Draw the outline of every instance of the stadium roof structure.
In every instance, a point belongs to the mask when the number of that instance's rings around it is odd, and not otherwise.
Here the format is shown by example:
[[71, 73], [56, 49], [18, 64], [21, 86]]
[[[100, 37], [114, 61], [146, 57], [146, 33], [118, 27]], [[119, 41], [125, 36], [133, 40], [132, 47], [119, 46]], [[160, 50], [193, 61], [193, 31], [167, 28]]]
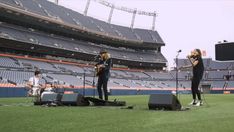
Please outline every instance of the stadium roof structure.
[[6, 48], [35, 53], [67, 57], [70, 58], [78, 58], [87, 61], [92, 61], [89, 59], [98, 54], [93, 51], [99, 51], [103, 46], [109, 49], [112, 53], [113, 62], [120, 65], [126, 65], [129, 67], [138, 68], [164, 69], [162, 68], [166, 66], [167, 61], [161, 52], [161, 46], [165, 45], [157, 31], [141, 29], [134, 29], [130, 28], [107, 23], [81, 14], [77, 12], [55, 4], [46, 0], [42, 0], [38, 1], [34, 0], [1, 0], [0, 3], [0, 28], [2, 31], [0, 35], [1, 42], [0, 46]]
[[32, 1], [24, 0], [26, 1], [12, 0], [2, 0], [0, 4], [1, 16], [1, 21], [7, 21], [10, 23], [18, 24], [30, 27], [36, 27], [41, 30], [45, 30], [48, 32], [60, 34], [64, 36], [86, 40], [105, 44], [115, 46], [129, 47], [133, 48], [148, 49], [157, 49], [157, 48], [165, 45], [165, 44], [157, 32], [157, 31], [148, 30], [140, 29], [133, 29], [116, 25], [111, 24], [89, 17], [83, 15], [79, 13], [61, 6], [55, 4], [45, 0], [36, 1]]

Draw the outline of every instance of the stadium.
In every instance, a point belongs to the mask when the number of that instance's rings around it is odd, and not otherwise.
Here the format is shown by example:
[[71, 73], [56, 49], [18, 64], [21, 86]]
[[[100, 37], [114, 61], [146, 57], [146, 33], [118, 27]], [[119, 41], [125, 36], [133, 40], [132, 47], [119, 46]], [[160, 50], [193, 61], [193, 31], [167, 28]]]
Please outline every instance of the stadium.
[[[191, 64], [187, 58], [175, 58], [176, 66], [172, 70], [168, 70], [168, 60], [161, 51], [167, 46], [157, 30], [155, 30], [155, 22], [156, 12], [147, 12], [115, 7], [107, 1], [99, 0], [93, 0], [111, 9], [108, 22], [91, 17], [86, 14], [91, 0], [87, 0], [87, 5], [83, 14], [58, 4], [59, 1], [53, 2], [45, 0], [0, 0], [0, 114], [0, 130], [5, 131], [99, 131], [181, 131], [232, 131], [232, 125], [231, 124], [234, 120], [233, 106], [234, 80], [234, 62], [229, 60], [234, 60], [232, 42], [220, 42], [216, 44], [216, 60], [209, 58], [203, 58], [204, 68], [204, 73], [199, 88], [201, 92], [204, 105], [197, 107], [187, 105], [191, 99], [191, 79], [193, 75], [192, 68], [178, 68]], [[97, 86], [98, 78], [95, 74], [95, 64], [97, 64], [99, 59], [99, 52], [103, 50], [107, 51], [111, 54], [112, 64], [108, 86], [109, 101], [122, 101], [126, 102], [125, 106], [96, 106], [95, 104], [90, 106], [71, 106], [43, 105], [41, 106], [35, 105], [34, 97], [29, 97], [27, 85], [29, 78], [33, 76], [35, 71], [41, 71], [42, 77], [39, 82], [41, 85], [52, 84], [56, 84], [56, 92], [64, 95], [75, 94], [95, 99], [98, 95]], [[111, 17], [114, 9], [129, 12], [133, 15], [132, 22], [130, 27], [112, 24]], [[136, 14], [147, 15], [153, 17], [152, 29], [143, 29], [133, 27]], [[182, 106], [180, 110], [172, 111], [165, 106], [160, 105], [160, 109], [153, 110], [149, 110], [148, 105], [153, 102], [153, 95], [157, 100], [161, 95], [163, 101], [168, 100], [173, 100], [169, 107], [176, 107], [178, 104]], [[173, 104], [176, 99], [177, 104]]]

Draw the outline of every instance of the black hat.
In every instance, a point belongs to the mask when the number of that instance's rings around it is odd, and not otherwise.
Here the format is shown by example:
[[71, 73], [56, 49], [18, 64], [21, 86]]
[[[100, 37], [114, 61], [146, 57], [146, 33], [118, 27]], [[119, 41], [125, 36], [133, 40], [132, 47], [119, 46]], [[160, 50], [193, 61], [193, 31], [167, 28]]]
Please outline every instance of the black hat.
[[99, 54], [108, 53], [107, 50], [103, 49], [101, 50], [100, 50]]

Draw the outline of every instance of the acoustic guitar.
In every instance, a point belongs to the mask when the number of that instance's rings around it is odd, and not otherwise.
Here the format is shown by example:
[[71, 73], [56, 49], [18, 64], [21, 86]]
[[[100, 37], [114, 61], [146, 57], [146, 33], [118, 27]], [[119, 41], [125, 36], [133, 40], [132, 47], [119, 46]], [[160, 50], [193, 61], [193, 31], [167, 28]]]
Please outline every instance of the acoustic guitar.
[[96, 76], [100, 76], [102, 73], [105, 67], [103, 64], [99, 64], [101, 65], [96, 65], [95, 68]]

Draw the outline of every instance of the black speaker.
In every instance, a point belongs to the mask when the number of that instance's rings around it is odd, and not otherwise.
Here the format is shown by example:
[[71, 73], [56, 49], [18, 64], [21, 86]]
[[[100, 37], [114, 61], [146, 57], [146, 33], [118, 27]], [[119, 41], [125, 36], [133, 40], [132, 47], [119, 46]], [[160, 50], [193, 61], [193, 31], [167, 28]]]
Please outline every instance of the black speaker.
[[93, 105], [98, 106], [105, 106], [106, 105], [106, 101], [98, 98], [90, 97], [86, 97], [86, 99], [88, 99], [91, 103], [92, 101]]
[[94, 106], [126, 106], [126, 102], [124, 101], [117, 101], [116, 99], [113, 101], [106, 101], [98, 98], [90, 97], [86, 97], [86, 99], [90, 101]]
[[63, 94], [61, 101], [61, 102], [63, 105], [78, 106], [89, 106], [90, 103], [89, 102], [83, 95], [76, 93], [72, 94]]
[[148, 106], [150, 110], [179, 110], [181, 109], [181, 105], [179, 101], [175, 95], [171, 94], [152, 94], [149, 99]]
[[59, 103], [61, 100], [62, 95], [58, 93], [44, 93], [46, 94], [42, 94], [41, 99], [41, 104], [45, 104], [54, 102], [55, 103]]
[[234, 43], [232, 42], [225, 43], [227, 42], [223, 43], [217, 44], [215, 46], [215, 56], [216, 60], [223, 61], [225, 61], [234, 60], [234, 51], [233, 53], [234, 47]]

